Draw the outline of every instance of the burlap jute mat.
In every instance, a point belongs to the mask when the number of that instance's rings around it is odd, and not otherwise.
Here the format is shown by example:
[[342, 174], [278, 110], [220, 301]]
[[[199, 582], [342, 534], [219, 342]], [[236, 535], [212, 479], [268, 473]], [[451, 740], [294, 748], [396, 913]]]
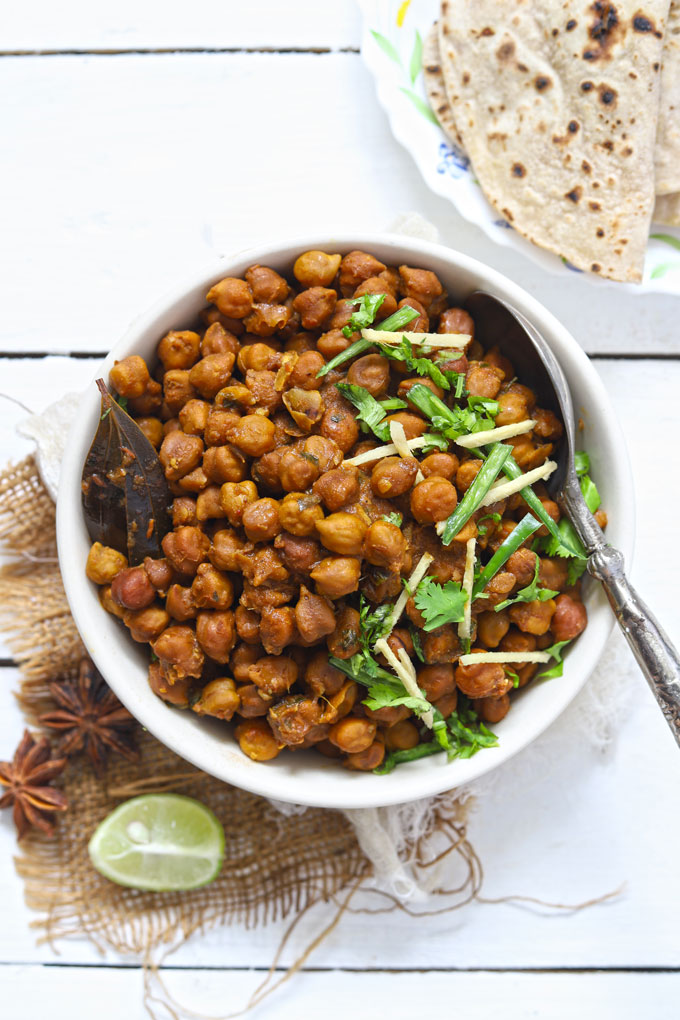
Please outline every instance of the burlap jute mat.
[[[249, 926], [284, 917], [294, 922], [315, 903], [332, 900], [333, 916], [326, 928], [309, 944], [286, 976], [299, 967], [339, 919], [354, 891], [371, 876], [372, 866], [360, 849], [352, 824], [340, 813], [316, 808], [285, 817], [264, 799], [225, 784], [189, 765], [139, 728], [140, 762], [134, 763], [112, 756], [105, 779], [98, 781], [85, 761], [75, 759], [67, 768], [62, 786], [71, 806], [51, 840], [32, 832], [21, 844], [15, 867], [24, 881], [27, 904], [39, 913], [35, 923], [40, 939], [53, 943], [67, 936], [86, 936], [99, 947], [133, 955], [154, 971], [164, 947], [175, 946], [195, 932], [233, 921]], [[16, 692], [29, 723], [35, 728], [37, 716], [52, 707], [46, 682], [74, 677], [84, 650], [68, 608], [57, 561], [54, 505], [43, 485], [32, 457], [0, 473], [0, 546], [11, 562], [0, 571], [0, 621], [21, 672], [20, 690]], [[155, 894], [122, 889], [100, 876], [90, 865], [86, 846], [96, 826], [121, 800], [139, 793], [170, 791], [196, 796], [213, 810], [225, 827], [227, 857], [219, 877], [208, 887], [189, 892]], [[481, 883], [480, 865], [465, 838], [464, 822], [454, 798], [447, 799], [431, 815], [428, 837], [415, 839], [404, 855], [422, 873], [452, 854], [460, 858], [461, 879], [453, 889], [434, 888], [456, 898], [440, 909], [450, 909], [477, 896]], [[164, 1015], [180, 1016], [163, 996]], [[158, 1001], [147, 987], [147, 1007]], [[2, 748], [2, 758], [11, 756], [13, 748]], [[257, 991], [250, 1006], [266, 993]], [[398, 905], [389, 897], [386, 906], [391, 909]]]

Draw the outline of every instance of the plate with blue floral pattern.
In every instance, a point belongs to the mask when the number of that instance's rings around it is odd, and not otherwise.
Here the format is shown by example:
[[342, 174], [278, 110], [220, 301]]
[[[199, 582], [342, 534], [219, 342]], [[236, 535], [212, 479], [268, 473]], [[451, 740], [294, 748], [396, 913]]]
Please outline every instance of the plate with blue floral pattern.
[[440, 0], [359, 0], [363, 15], [362, 57], [375, 78], [379, 101], [387, 114], [393, 134], [409, 151], [429, 187], [436, 193], [450, 200], [463, 217], [478, 226], [496, 243], [515, 249], [550, 272], [566, 275], [577, 274], [599, 286], [614, 286], [638, 293], [661, 292], [680, 294], [680, 229], [653, 225], [648, 245], [643, 280], [640, 284], [613, 283], [576, 269], [567, 260], [536, 246], [520, 235], [486, 200], [465, 152], [444, 133], [427, 101], [422, 72], [422, 42], [439, 14]]

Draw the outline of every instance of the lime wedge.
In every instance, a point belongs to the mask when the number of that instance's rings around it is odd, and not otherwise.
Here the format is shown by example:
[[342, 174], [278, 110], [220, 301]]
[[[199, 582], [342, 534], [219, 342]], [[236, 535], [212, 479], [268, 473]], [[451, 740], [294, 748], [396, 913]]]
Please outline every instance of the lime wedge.
[[205, 805], [189, 797], [171, 794], [154, 794], [140, 796], [124, 802], [102, 821], [91, 838], [88, 848], [92, 863], [96, 870], [117, 884], [143, 890], [158, 891], [189, 890], [209, 883], [216, 878], [222, 866], [225, 839], [223, 827], [213, 813]]

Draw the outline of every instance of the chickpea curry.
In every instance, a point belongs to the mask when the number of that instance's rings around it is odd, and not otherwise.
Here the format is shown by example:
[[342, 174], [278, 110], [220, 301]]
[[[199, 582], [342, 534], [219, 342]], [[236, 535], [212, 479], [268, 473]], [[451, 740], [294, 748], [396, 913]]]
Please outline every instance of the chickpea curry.
[[[425, 268], [386, 265], [368, 252], [301, 252], [288, 276], [256, 264], [240, 278], [223, 278], [209, 290], [199, 329], [171, 331], [160, 340], [154, 365], [134, 354], [113, 365], [103, 412], [119, 430], [123, 458], [113, 470], [84, 472], [84, 502], [109, 482], [123, 491], [133, 464], [144, 461], [147, 472], [127, 485], [127, 546], [119, 528], [95, 529], [86, 568], [105, 610], [119, 618], [135, 641], [150, 645], [149, 685], [168, 705], [234, 724], [241, 751], [256, 761], [269, 761], [285, 750], [312, 748], [352, 769], [386, 772], [403, 762], [437, 753], [463, 758], [497, 742], [490, 728], [509, 712], [515, 692], [535, 677], [561, 676], [563, 649], [587, 624], [580, 579], [586, 562], [582, 545], [546, 489], [563, 425], [519, 379], [499, 345], [481, 346], [469, 313], [451, 301], [436, 274]], [[584, 495], [603, 527], [607, 522], [584, 453], [576, 460]], [[156, 471], [158, 484], [147, 500], [145, 486]]]

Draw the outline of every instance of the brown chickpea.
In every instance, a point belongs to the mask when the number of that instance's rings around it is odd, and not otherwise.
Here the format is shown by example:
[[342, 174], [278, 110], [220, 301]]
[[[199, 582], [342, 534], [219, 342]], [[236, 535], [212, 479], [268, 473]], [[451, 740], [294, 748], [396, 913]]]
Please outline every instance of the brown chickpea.
[[166, 372], [163, 377], [163, 390], [165, 406], [172, 415], [176, 415], [188, 401], [196, 397], [196, 391], [189, 381], [189, 370], [172, 369]]
[[281, 530], [281, 526], [279, 518], [279, 505], [277, 501], [269, 497], [264, 497], [246, 505], [242, 515], [242, 524], [249, 540], [253, 542], [265, 542], [272, 541]]
[[385, 746], [382, 740], [376, 739], [370, 746], [363, 751], [347, 755], [343, 762], [344, 766], [350, 769], [360, 771], [371, 771], [381, 765], [383, 761], [385, 752]]
[[128, 563], [127, 559], [123, 554], [112, 548], [95, 541], [91, 547], [86, 562], [86, 575], [90, 580], [99, 585], [109, 584], [121, 570], [127, 567]]
[[433, 703], [433, 707], [439, 711], [444, 718], [447, 718], [456, 710], [458, 698], [457, 691], [455, 690], [449, 694], [445, 695], [435, 703]]
[[467, 334], [474, 337], [474, 322], [468, 312], [457, 307], [446, 309], [441, 315], [439, 321], [438, 332], [445, 334]]
[[202, 435], [206, 426], [211, 409], [210, 404], [205, 401], [197, 399], [192, 399], [187, 402], [178, 413], [179, 421], [182, 431], [188, 435]]
[[214, 303], [222, 314], [232, 319], [242, 319], [249, 314], [253, 303], [253, 297], [251, 288], [244, 280], [229, 277], [221, 280], [210, 289], [206, 297], [209, 302]]
[[487, 697], [473, 700], [473, 707], [483, 721], [492, 724], [500, 722], [507, 714], [511, 706], [509, 695], [507, 693], [495, 698]]
[[520, 393], [507, 392], [500, 394], [497, 398], [500, 409], [499, 413], [495, 418], [495, 425], [499, 427], [524, 421], [529, 418], [528, 410], [526, 400], [524, 395]]
[[171, 624], [171, 617], [165, 609], [157, 605], [153, 605], [137, 611], [126, 611], [123, 617], [123, 621], [130, 631], [131, 636], [136, 642], [147, 643], [156, 639]]
[[279, 517], [282, 528], [293, 535], [303, 537], [316, 534], [316, 524], [323, 519], [324, 515], [319, 505], [318, 497], [302, 492], [289, 492], [279, 504]]
[[284, 357], [272, 346], [273, 340], [269, 343], [257, 342], [241, 347], [237, 356], [237, 363], [240, 370], [246, 374], [248, 370], [259, 371], [276, 371], [281, 367]]
[[149, 664], [148, 677], [149, 686], [156, 695], [168, 703], [180, 708], [188, 707], [190, 690], [192, 685], [191, 677], [174, 678], [170, 679], [157, 661]]
[[202, 563], [198, 568], [196, 575], [192, 583], [191, 590], [193, 602], [197, 607], [207, 609], [228, 609], [233, 601], [233, 584], [226, 574], [218, 570], [211, 563]]
[[568, 586], [568, 563], [563, 559], [558, 559], [540, 558], [539, 573], [538, 578], [541, 586], [553, 590], [562, 591]]
[[372, 744], [376, 734], [377, 727], [375, 722], [365, 718], [358, 718], [354, 716], [348, 716], [331, 726], [328, 739], [344, 753], [357, 753], [365, 750]]
[[265, 338], [271, 337], [278, 331], [283, 329], [289, 321], [291, 313], [288, 307], [284, 304], [277, 303], [273, 304], [261, 303], [254, 303], [251, 311], [243, 322], [249, 334]]
[[222, 446], [228, 443], [232, 430], [239, 420], [241, 415], [233, 411], [226, 411], [213, 409], [210, 413], [207, 420], [203, 436], [206, 447]]
[[353, 297], [357, 298], [367, 294], [382, 294], [384, 298], [376, 313], [376, 321], [380, 321], [392, 315], [397, 310], [397, 303], [395, 295], [391, 293], [384, 280], [379, 275], [366, 280], [356, 288]]
[[249, 668], [249, 681], [253, 683], [265, 694], [271, 696], [280, 696], [288, 692], [292, 685], [296, 682], [298, 675], [298, 667], [294, 660], [288, 656], [276, 655], [269, 655], [260, 659]]
[[240, 639], [248, 644], [256, 644], [259, 640], [260, 614], [243, 606], [239, 605], [235, 611], [235, 624], [238, 635]]
[[[444, 395], [443, 389], [436, 384], [433, 380], [428, 377], [417, 377], [413, 378], [407, 378], [400, 381], [397, 394], [399, 398], [409, 401], [408, 394], [412, 387], [416, 385], [424, 386], [429, 389], [437, 396], [442, 399]], [[409, 402], [409, 407], [414, 411], [418, 410], [417, 406]]]
[[314, 286], [303, 291], [293, 300], [293, 308], [300, 314], [302, 327], [306, 330], [320, 329], [334, 311], [338, 298], [335, 290], [328, 288]]
[[150, 380], [148, 368], [143, 358], [138, 355], [130, 355], [120, 361], [116, 361], [109, 374], [110, 383], [121, 397], [128, 398], [140, 398], [146, 390]]
[[209, 550], [209, 557], [214, 566], [220, 569], [235, 572], [239, 570], [239, 554], [251, 554], [253, 550], [252, 543], [243, 541], [235, 530], [229, 529], [221, 529], [213, 534], [213, 540]]
[[328, 599], [310, 592], [305, 585], [301, 585], [299, 599], [295, 607], [295, 613], [297, 629], [303, 642], [310, 646], [335, 630], [335, 612], [332, 604]]
[[259, 659], [263, 657], [265, 653], [263, 646], [259, 644], [248, 644], [241, 641], [234, 649], [230, 657], [229, 665], [234, 679], [240, 683], [244, 683], [249, 682], [249, 669]]
[[170, 616], [178, 622], [183, 623], [196, 617], [198, 610], [193, 598], [191, 588], [185, 587], [178, 584], [174, 584], [169, 587], [166, 599], [166, 609]]
[[385, 499], [393, 499], [406, 493], [411, 489], [415, 481], [419, 466], [415, 458], [404, 458], [397, 456], [390, 456], [382, 459], [375, 465], [371, 473], [371, 488], [376, 495]]
[[244, 718], [256, 718], [266, 715], [272, 702], [272, 698], [259, 691], [254, 684], [249, 683], [242, 685], [238, 685], [237, 690], [240, 700], [240, 705], [236, 712]]
[[210, 481], [220, 484], [227, 482], [241, 482], [247, 474], [247, 467], [245, 459], [240, 452], [229, 446], [224, 446], [213, 446], [206, 449], [203, 458], [203, 468]]
[[199, 436], [187, 435], [179, 431], [174, 431], [165, 436], [159, 452], [159, 458], [164, 470], [166, 477], [169, 481], [176, 481], [193, 471], [201, 461], [204, 448], [203, 442]]
[[207, 400], [212, 400], [221, 389], [226, 386], [231, 376], [235, 360], [233, 353], [227, 352], [220, 354], [213, 354], [205, 356], [192, 367], [189, 373], [189, 380], [192, 386]]
[[483, 464], [483, 460], [471, 458], [460, 463], [455, 480], [457, 489], [461, 492], [466, 492], [476, 477]]
[[407, 549], [407, 541], [400, 528], [392, 522], [381, 520], [377, 520], [365, 532], [362, 551], [365, 558], [372, 564], [379, 567], [384, 567], [393, 572], [398, 572], [403, 565]]
[[490, 649], [497, 648], [500, 643], [507, 633], [510, 626], [510, 620], [506, 609], [499, 612], [488, 611], [480, 613], [477, 619], [477, 636], [479, 641], [486, 647]]
[[[317, 349], [324, 359], [328, 361], [348, 348], [353, 341], [349, 338], [345, 337], [341, 328], [335, 328], [329, 330], [321, 336], [317, 342]], [[340, 301], [337, 308], [343, 303]]]
[[319, 477], [319, 466], [310, 458], [305, 456], [301, 449], [290, 448], [283, 450], [279, 464], [279, 480], [282, 488], [287, 492], [303, 491], [310, 487]]
[[324, 380], [318, 377], [318, 373], [323, 367], [325, 363], [323, 355], [317, 350], [310, 349], [301, 353], [288, 379], [288, 388], [319, 389]]
[[288, 695], [271, 707], [268, 713], [268, 721], [277, 740], [293, 748], [310, 746], [327, 736], [330, 727], [319, 723], [322, 713], [321, 706], [314, 700], [301, 695]]
[[214, 399], [215, 406], [226, 409], [234, 408], [239, 411], [254, 406], [256, 402], [256, 397], [252, 390], [246, 385], [242, 383], [235, 383], [233, 382], [219, 390]]
[[143, 567], [153, 586], [159, 593], [164, 594], [174, 579], [174, 572], [168, 562], [165, 558], [152, 559], [151, 557], [146, 557], [143, 562]]
[[587, 612], [584, 605], [567, 594], [561, 594], [555, 600], [555, 612], [551, 622], [551, 627], [554, 640], [558, 642], [572, 639], [578, 636], [585, 628], [587, 624]]
[[429, 455], [420, 462], [420, 468], [423, 474], [426, 478], [432, 475], [436, 475], [453, 482], [459, 466], [459, 458], [454, 454], [442, 452], [437, 452]]
[[226, 482], [221, 486], [220, 499], [223, 510], [233, 527], [242, 526], [243, 516], [246, 506], [255, 502], [258, 498], [257, 488], [252, 481], [247, 480], [242, 482]]
[[287, 282], [281, 275], [271, 268], [255, 264], [245, 271], [245, 279], [251, 289], [254, 301], [262, 303], [275, 304], [283, 301], [287, 298], [289, 290]]
[[161, 411], [163, 401], [161, 384], [151, 377], [144, 392], [140, 397], [128, 399], [127, 412], [139, 422], [140, 419], [155, 416]]
[[214, 485], [208, 485], [197, 495], [196, 512], [196, 517], [199, 522], [203, 522], [210, 519], [219, 519], [224, 517], [224, 512], [221, 502], [221, 491], [220, 486]]
[[345, 465], [344, 467], [338, 468], [325, 472], [312, 486], [313, 493], [320, 498], [328, 510], [335, 511], [348, 504], [355, 502], [359, 495], [359, 486], [358, 469], [352, 465]]
[[241, 749], [248, 757], [255, 761], [269, 761], [277, 757], [284, 745], [279, 744], [266, 720], [262, 719], [254, 719], [250, 721], [239, 723], [236, 727], [235, 734]]
[[182, 496], [173, 500], [172, 509], [172, 514], [173, 528], [176, 529], [182, 526], [195, 525], [198, 523], [196, 515], [196, 501], [190, 497], [186, 496]]
[[199, 358], [201, 341], [197, 333], [190, 331], [178, 331], [170, 330], [161, 340], [158, 346], [158, 355], [166, 371], [172, 369], [190, 369]]
[[408, 720], [404, 720], [394, 724], [387, 729], [385, 733], [385, 745], [389, 751], [407, 750], [416, 746], [419, 742], [420, 738], [417, 726], [412, 722]]
[[361, 556], [363, 538], [367, 529], [367, 523], [355, 513], [337, 512], [316, 523], [316, 529], [323, 545], [332, 552], [345, 556]]
[[466, 388], [470, 394], [492, 399], [497, 396], [504, 378], [503, 370], [494, 366], [478, 361], [470, 361], [466, 375]]
[[428, 309], [435, 299], [443, 295], [443, 287], [435, 273], [428, 270], [401, 265], [398, 270], [400, 278], [400, 290], [405, 297], [415, 299]]
[[337, 405], [327, 409], [322, 418], [320, 431], [322, 436], [333, 440], [344, 453], [348, 452], [357, 441], [359, 434], [359, 427], [355, 418], [355, 412], [348, 406]]
[[339, 282], [343, 295], [347, 297], [352, 294], [361, 283], [370, 278], [377, 276], [386, 269], [385, 265], [369, 253], [358, 250], [353, 250], [342, 258], [339, 271]]
[[420, 416], [407, 412], [402, 411], [387, 416], [384, 421], [389, 425], [393, 422], [399, 423], [403, 426], [406, 438], [408, 440], [420, 437], [427, 431], [427, 422]]
[[129, 610], [141, 610], [152, 604], [156, 596], [156, 591], [143, 567], [138, 566], [134, 567], [126, 567], [118, 571], [111, 582], [111, 597], [119, 605]]
[[229, 610], [205, 610], [198, 613], [196, 624], [196, 637], [205, 654], [217, 662], [223, 664], [228, 663], [229, 656], [234, 646], [236, 638], [234, 623], [234, 614]]
[[452, 693], [455, 688], [454, 669], [451, 663], [444, 662], [421, 667], [417, 672], [417, 684], [425, 693], [427, 700], [431, 702], [437, 702], [446, 695]]
[[[459, 663], [455, 671], [455, 679], [457, 687], [470, 698], [499, 697], [508, 692], [512, 686], [512, 682], [506, 675], [503, 665], [499, 663], [481, 663], [465, 666]], [[473, 652], [484, 652], [482, 648], [473, 648]]]
[[[219, 322], [214, 322], [208, 328], [205, 333], [201, 342], [200, 354], [203, 357], [213, 354], [232, 352], [236, 357], [239, 349], [239, 343], [236, 335], [225, 328], [223, 324]], [[238, 327], [242, 332], [242, 326], [238, 322]]]
[[331, 439], [318, 435], [312, 435], [304, 439], [302, 446], [303, 453], [317, 463], [321, 472], [325, 472], [339, 467], [343, 460], [343, 453], [339, 446]]
[[390, 372], [389, 361], [383, 356], [376, 354], [369, 354], [359, 358], [351, 364], [347, 374], [347, 383], [360, 386], [365, 389], [376, 398], [384, 396], [388, 389], [390, 378]]
[[265, 650], [270, 655], [279, 656], [284, 648], [293, 643], [297, 636], [297, 632], [294, 611], [290, 606], [281, 606], [279, 607], [265, 607], [262, 611], [260, 625], [260, 639]]
[[326, 699], [326, 706], [321, 722], [332, 724], [345, 717], [351, 712], [359, 696], [359, 688], [357, 683], [352, 680], [346, 680], [338, 693]]
[[180, 479], [175, 483], [176, 491], [186, 492], [198, 494], [209, 486], [209, 480], [202, 466], [198, 466]]
[[361, 562], [360, 558], [341, 556], [326, 557], [311, 571], [310, 576], [315, 582], [318, 594], [334, 599], [339, 598], [358, 590], [361, 573]]
[[391, 726], [408, 718], [412, 715], [411, 710], [403, 706], [386, 707], [376, 710], [363, 706], [365, 714], [368, 718], [386, 727]]
[[182, 526], [164, 536], [162, 543], [163, 551], [173, 569], [184, 576], [191, 577], [195, 575], [198, 565], [206, 559], [210, 548], [210, 539], [196, 526]]
[[293, 273], [296, 279], [305, 287], [329, 287], [338, 272], [342, 258], [339, 254], [330, 255], [324, 252], [316, 250], [311, 250], [300, 255], [295, 262], [293, 268]]
[[149, 441], [157, 450], [160, 446], [164, 435], [162, 422], [158, 418], [152, 417], [136, 418], [137, 425]]
[[423, 655], [427, 664], [433, 664], [450, 663], [460, 651], [460, 644], [456, 629], [451, 625], [444, 625], [422, 636]]
[[234, 714], [241, 704], [234, 682], [231, 678], [224, 677], [212, 680], [204, 687], [197, 701], [191, 706], [193, 711], [200, 715], [206, 715], [227, 721], [231, 720]]
[[431, 475], [423, 481], [416, 484], [411, 493], [410, 500], [411, 511], [415, 519], [421, 524], [431, 524], [444, 520], [452, 514], [457, 505], [457, 494], [455, 486], [449, 480], [435, 475]]
[[170, 683], [189, 677], [198, 679], [201, 675], [204, 663], [204, 654], [196, 639], [196, 635], [190, 627], [179, 625], [171, 625], [152, 644], [152, 650], [159, 660], [161, 668], [168, 679]]
[[233, 445], [248, 456], [258, 457], [273, 449], [275, 444], [275, 427], [272, 421], [261, 414], [248, 414], [235, 423], [231, 430], [230, 439]]
[[552, 599], [543, 602], [536, 600], [511, 606], [509, 610], [510, 619], [521, 631], [535, 635], [544, 635], [551, 629], [551, 623], [556, 611], [556, 602]]
[[340, 670], [330, 664], [328, 654], [325, 650], [320, 650], [313, 654], [306, 664], [304, 675], [305, 684], [316, 697], [330, 697], [337, 694], [343, 686], [346, 680], [345, 674]]
[[414, 332], [429, 332], [429, 317], [425, 308], [416, 298], [405, 298], [398, 302], [398, 309], [408, 307], [418, 312], [418, 317], [408, 323], [408, 330]]

